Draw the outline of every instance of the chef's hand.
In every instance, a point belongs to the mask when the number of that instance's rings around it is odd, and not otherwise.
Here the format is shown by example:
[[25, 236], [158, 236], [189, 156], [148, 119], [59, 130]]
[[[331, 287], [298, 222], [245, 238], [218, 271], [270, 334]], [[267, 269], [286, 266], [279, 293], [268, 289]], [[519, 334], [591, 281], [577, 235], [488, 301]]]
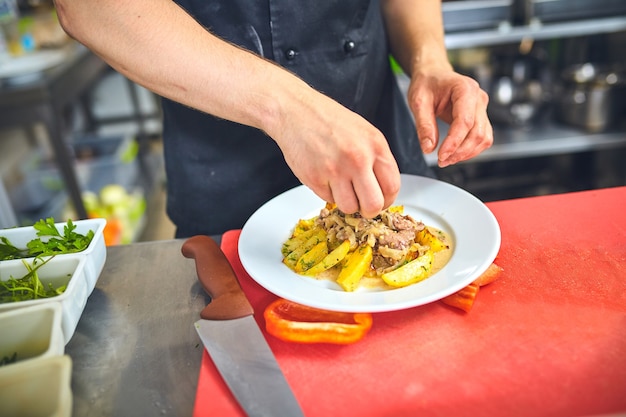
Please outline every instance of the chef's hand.
[[323, 200], [336, 203], [339, 209], [346, 213], [360, 212], [364, 217], [371, 218], [392, 204], [395, 200], [400, 188], [400, 176], [398, 167], [385, 138], [381, 132], [362, 117], [322, 94], [308, 90], [288, 107], [288, 112], [279, 117], [278, 127], [267, 133], [276, 140], [284, 155], [286, 162], [301, 182], [310, 188]]
[[493, 142], [493, 130], [487, 115], [488, 96], [473, 79], [455, 72], [450, 66], [442, 67], [420, 68], [412, 75], [408, 93], [409, 106], [415, 118], [418, 135], [422, 149], [426, 153], [430, 153], [436, 149], [440, 139], [436, 119], [437, 117], [450, 125], [447, 137], [442, 142], [438, 152], [438, 166], [443, 167], [472, 158], [491, 146]]

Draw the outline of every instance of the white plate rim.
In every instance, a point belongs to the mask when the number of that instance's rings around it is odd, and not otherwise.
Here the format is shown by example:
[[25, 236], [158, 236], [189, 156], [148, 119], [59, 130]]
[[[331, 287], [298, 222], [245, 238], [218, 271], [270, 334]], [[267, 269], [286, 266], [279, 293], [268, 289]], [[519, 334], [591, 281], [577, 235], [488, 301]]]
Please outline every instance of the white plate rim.
[[402, 174], [400, 191], [395, 203], [404, 205], [406, 213], [411, 215], [417, 220], [442, 229], [452, 236], [454, 242], [452, 258], [440, 271], [422, 282], [403, 288], [382, 291], [360, 290], [353, 292], [345, 292], [335, 283], [317, 280], [297, 274], [282, 264], [281, 247], [299, 219], [313, 217], [326, 204], [305, 186], [296, 187], [270, 200], [258, 209], [248, 220], [242, 229], [238, 244], [239, 257], [244, 268], [254, 281], [270, 292], [280, 297], [308, 306], [329, 310], [349, 312], [376, 312], [395, 311], [415, 307], [436, 301], [458, 291], [468, 285], [484, 272], [495, 259], [500, 249], [501, 233], [497, 219], [485, 204], [472, 194], [454, 185], [431, 178]]

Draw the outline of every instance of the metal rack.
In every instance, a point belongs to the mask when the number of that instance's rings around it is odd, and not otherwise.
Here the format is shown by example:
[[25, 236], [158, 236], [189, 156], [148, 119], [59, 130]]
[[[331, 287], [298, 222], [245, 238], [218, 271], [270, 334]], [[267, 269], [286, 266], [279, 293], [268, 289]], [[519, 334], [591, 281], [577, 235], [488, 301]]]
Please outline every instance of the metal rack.
[[[461, 164], [479, 163], [493, 161], [565, 154], [626, 147], [626, 130], [617, 129], [600, 133], [588, 133], [577, 129], [559, 125], [555, 123], [547, 123], [525, 129], [516, 129], [494, 128], [494, 135], [497, 139], [493, 146], [472, 159]], [[437, 165], [437, 159], [436, 152], [426, 155], [426, 161], [431, 166]], [[448, 127], [443, 123], [439, 125], [440, 137], [445, 137]]]
[[[42, 124], [54, 154], [56, 166], [60, 172], [67, 194], [78, 218], [82, 219], [88, 217], [82, 199], [82, 188], [76, 171], [75, 160], [69, 139], [72, 135], [71, 127], [67, 125], [64, 115], [73, 106], [79, 105], [85, 116], [88, 129], [92, 130], [101, 125], [127, 120], [136, 123], [139, 127], [137, 138], [139, 145], [143, 147], [147, 135], [144, 130], [147, 118], [157, 116], [146, 116], [140, 109], [136, 91], [133, 84], [127, 79], [133, 112], [129, 115], [115, 119], [96, 119], [91, 111], [89, 97], [94, 87], [105, 74], [112, 71], [108, 65], [82, 45], [72, 42], [63, 48], [66, 56], [62, 63], [45, 70], [32, 82], [14, 84], [8, 83], [0, 85], [0, 128], [17, 127], [30, 132], [36, 124]], [[11, 227], [17, 224], [17, 216], [10, 203], [0, 175], [0, 227]], [[153, 164], [142, 151], [139, 156], [143, 177], [155, 176], [151, 169]], [[147, 188], [152, 186], [153, 178], [142, 178], [142, 185]]]
[[[612, 174], [619, 181], [626, 181], [626, 177], [613, 161], [612, 168], [603, 165], [606, 158], [618, 159], [626, 150], [626, 119], [610, 130], [594, 133], [561, 124], [553, 119], [549, 110], [539, 121], [524, 127], [494, 125], [494, 145], [474, 158], [439, 171], [441, 178], [466, 189], [487, 201], [491, 199], [513, 198], [535, 193], [568, 191], [567, 187], [594, 187], [598, 181], [586, 179], [579, 181], [580, 177], [593, 176], [593, 171], [602, 168], [604, 172], [613, 169]], [[570, 0], [568, 4], [562, 0], [460, 0], [443, 3], [446, 32], [445, 42], [447, 49], [453, 53], [474, 48], [498, 51], [508, 47], [517, 48], [523, 43], [557, 40], [576, 42], [602, 35], [619, 34], [626, 31], [626, 13], [608, 13], [600, 5], [612, 0], [596, 0], [594, 11], [580, 18], [579, 6], [592, 7], [591, 2], [584, 0]], [[579, 15], [577, 19], [552, 13], [556, 8], [569, 7]], [[434, 168], [437, 164], [437, 152], [426, 155], [426, 162]], [[449, 126], [441, 122], [439, 126], [440, 138], [445, 137]], [[520, 8], [525, 8], [524, 12], [535, 12], [539, 15], [526, 14], [522, 19], [517, 14]], [[400, 75], [400, 87], [406, 88], [409, 80]], [[457, 13], [446, 23], [446, 14]], [[611, 3], [615, 7], [626, 7], [622, 4]], [[550, 7], [550, 15], [545, 15], [546, 7]]]
[[[478, 162], [589, 151], [600, 149], [626, 147], [626, 130], [623, 125], [620, 129], [599, 133], [590, 133], [551, 122], [547, 122], [524, 129], [512, 128], [495, 128], [496, 144], [471, 161]], [[529, 24], [515, 25], [509, 20], [492, 23], [493, 28], [447, 33], [445, 38], [446, 46], [449, 50], [483, 47], [490, 47], [509, 44], [518, 44], [526, 40], [536, 41], [616, 33], [626, 31], [626, 15], [619, 16], [543, 23], [537, 18], [529, 17]], [[453, 3], [478, 4], [501, 4], [500, 0], [492, 3], [470, 1]], [[436, 165], [436, 155], [427, 155], [427, 162], [432, 165]], [[441, 136], [445, 134], [448, 126], [442, 124], [440, 128]], [[514, 2], [510, 2], [512, 8]]]
[[531, 21], [528, 25], [514, 26], [507, 22], [503, 22], [493, 29], [481, 30], [446, 34], [446, 47], [450, 50], [507, 44], [520, 42], [526, 39], [541, 40], [547, 40], [557, 38], [586, 36], [607, 33], [614, 33], [626, 30], [626, 16], [619, 16], [615, 17], [601, 18], [587, 20], [559, 22], [545, 24], [538, 20]]
[[[494, 127], [494, 135], [497, 139], [493, 146], [471, 160], [460, 164], [472, 164], [492, 161], [564, 154], [614, 148], [626, 148], [626, 126], [608, 132], [592, 133], [548, 121], [543, 123], [523, 128]], [[501, 22], [496, 28], [447, 33], [445, 38], [446, 46], [451, 51], [461, 49], [516, 44], [529, 39], [534, 41], [561, 38], [577, 37], [626, 31], [626, 16], [613, 17], [542, 24], [539, 20], [533, 20], [530, 25], [513, 26], [509, 21]], [[398, 82], [405, 95], [409, 81], [405, 74], [398, 74]], [[434, 152], [426, 156], [426, 162], [431, 166], [437, 166], [437, 154]], [[445, 137], [449, 126], [444, 123], [439, 123], [440, 137]], [[478, 3], [471, 1], [466, 4]]]

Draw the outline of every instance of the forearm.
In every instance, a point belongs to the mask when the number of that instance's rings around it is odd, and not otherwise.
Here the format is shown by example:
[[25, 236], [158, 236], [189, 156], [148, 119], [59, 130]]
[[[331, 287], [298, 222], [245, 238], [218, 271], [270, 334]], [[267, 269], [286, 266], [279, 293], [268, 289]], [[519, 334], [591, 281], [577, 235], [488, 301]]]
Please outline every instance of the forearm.
[[55, 0], [60, 20], [65, 30], [72, 36], [95, 52], [118, 71], [139, 84], [160, 95], [210, 114], [267, 131], [273, 130], [285, 109], [300, 94], [310, 93], [308, 86], [297, 78], [274, 64], [215, 37], [171, 0]]
[[99, 55], [117, 70], [139, 84], [163, 96], [218, 117], [258, 128], [266, 132], [279, 146], [287, 163], [299, 179], [325, 201], [334, 202], [346, 213], [360, 212], [367, 217], [373, 217], [395, 200], [401, 183], [398, 168], [383, 134], [364, 118], [312, 88], [296, 76], [275, 64], [223, 41], [214, 36], [171, 0], [55, 0], [61, 23], [67, 32]]
[[445, 46], [443, 24], [440, 0], [420, 0], [416, 1], [400, 0], [382, 0], [382, 6], [383, 14], [393, 55], [408, 75], [413, 75], [421, 69], [428, 67], [451, 69], [449, 62]]

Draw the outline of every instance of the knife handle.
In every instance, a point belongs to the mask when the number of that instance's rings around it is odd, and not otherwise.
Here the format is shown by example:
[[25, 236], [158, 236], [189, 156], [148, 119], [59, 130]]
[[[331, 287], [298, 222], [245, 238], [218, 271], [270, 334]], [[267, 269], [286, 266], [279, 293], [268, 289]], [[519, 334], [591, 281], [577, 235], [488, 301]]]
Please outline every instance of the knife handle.
[[207, 236], [198, 235], [187, 239], [183, 244], [181, 250], [184, 257], [194, 259], [198, 278], [205, 291], [210, 295], [211, 301], [202, 311], [200, 315], [203, 319], [212, 320], [228, 320], [253, 315], [254, 311], [241, 288], [230, 264], [224, 253], [213, 239]]

